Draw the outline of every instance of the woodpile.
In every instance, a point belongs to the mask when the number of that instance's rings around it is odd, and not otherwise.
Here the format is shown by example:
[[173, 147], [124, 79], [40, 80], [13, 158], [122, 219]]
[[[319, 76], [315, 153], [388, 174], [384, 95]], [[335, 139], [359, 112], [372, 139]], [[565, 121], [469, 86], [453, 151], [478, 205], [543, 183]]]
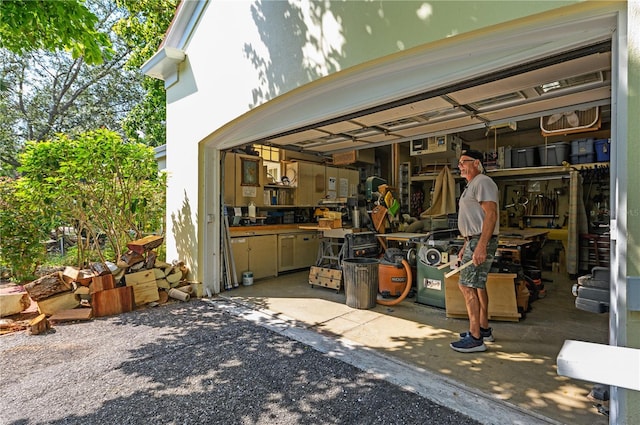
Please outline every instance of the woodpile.
[[[188, 280], [189, 268], [181, 261], [169, 263], [158, 260], [154, 249], [161, 245], [163, 236], [148, 236], [127, 244], [128, 251], [119, 257], [115, 263], [92, 263], [89, 267], [84, 269], [68, 266], [62, 270], [47, 274], [25, 285], [23, 291], [15, 291], [0, 294], [0, 315], [4, 317], [20, 313], [29, 307], [32, 301], [36, 302], [39, 315], [24, 326], [33, 334], [45, 333], [54, 323], [89, 320], [93, 318], [114, 315], [130, 311], [142, 306], [153, 306], [167, 302], [171, 299], [187, 302], [192, 297], [202, 297], [202, 284]], [[17, 330], [10, 320], [4, 320], [0, 325], [0, 333]]]

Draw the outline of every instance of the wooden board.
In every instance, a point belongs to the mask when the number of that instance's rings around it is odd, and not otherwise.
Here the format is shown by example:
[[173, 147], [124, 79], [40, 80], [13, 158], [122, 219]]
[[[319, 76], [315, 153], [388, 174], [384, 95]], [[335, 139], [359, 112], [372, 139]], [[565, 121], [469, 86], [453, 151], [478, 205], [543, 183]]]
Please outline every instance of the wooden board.
[[92, 278], [92, 282], [90, 286], [90, 294], [104, 290], [111, 289], [115, 288], [115, 280], [113, 274], [107, 274], [100, 276], [96, 276]]
[[[489, 273], [487, 284], [487, 291], [489, 299], [489, 319], [499, 321], [519, 321], [521, 315], [518, 311], [515, 282], [516, 274], [504, 273]], [[459, 275], [457, 274], [445, 279], [445, 298], [446, 316], [454, 318], [468, 318], [465, 302], [458, 286], [458, 279]]]
[[341, 287], [342, 277], [342, 271], [340, 270], [333, 269], [315, 266], [310, 267], [309, 280], [309, 284], [313, 286], [320, 286], [334, 289], [339, 291]]
[[131, 242], [126, 245], [131, 250], [139, 254], [144, 254], [144, 252], [148, 251], [157, 247], [162, 244], [164, 238], [161, 236], [154, 235], [150, 235], [145, 237]]
[[158, 288], [155, 281], [150, 282], [146, 282], [129, 285], [133, 288], [136, 307], [151, 302], [159, 300]]
[[71, 309], [80, 306], [80, 299], [72, 292], [68, 292], [60, 294], [41, 300], [37, 301], [38, 307], [38, 311], [42, 314], [49, 316], [59, 311]]
[[119, 314], [126, 312], [133, 311], [135, 306], [134, 290], [132, 286], [125, 286], [93, 293], [91, 297], [91, 304], [94, 317], [100, 317]]
[[145, 270], [138, 272], [133, 273], [125, 274], [124, 278], [127, 286], [136, 285], [136, 284], [152, 282], [155, 284], [156, 279], [155, 277], [155, 273], [152, 269], [150, 270]]
[[93, 313], [91, 308], [74, 308], [76, 309], [65, 310], [59, 311], [50, 316], [49, 321], [52, 323], [59, 323], [75, 321], [85, 321], [89, 320], [93, 317]]
[[26, 292], [18, 292], [14, 293], [6, 293], [0, 294], [0, 317], [3, 317], [19, 313], [28, 308], [31, 304], [31, 300]]
[[66, 266], [65, 269], [62, 274], [62, 278], [67, 284], [71, 284], [73, 282], [77, 282], [80, 274], [80, 269], [70, 266]]

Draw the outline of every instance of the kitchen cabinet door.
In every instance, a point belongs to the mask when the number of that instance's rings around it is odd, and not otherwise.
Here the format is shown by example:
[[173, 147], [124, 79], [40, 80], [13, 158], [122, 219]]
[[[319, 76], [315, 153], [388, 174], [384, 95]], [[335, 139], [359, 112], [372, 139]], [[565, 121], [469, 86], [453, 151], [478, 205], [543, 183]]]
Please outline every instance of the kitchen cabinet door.
[[263, 236], [254, 236], [249, 238], [249, 266], [251, 271], [253, 271], [255, 279], [277, 276], [277, 235], [265, 235]]
[[281, 272], [296, 269], [295, 257], [296, 249], [295, 250], [296, 235], [292, 234], [283, 234], [278, 236], [278, 271]]
[[263, 236], [255, 236], [231, 238], [232, 253], [235, 263], [237, 277], [240, 283], [242, 280], [242, 273], [246, 271], [252, 271], [255, 279], [267, 277], [277, 276], [277, 235], [265, 235]]
[[295, 260], [294, 262], [295, 268], [308, 268], [316, 263], [320, 241], [320, 235], [316, 232], [311, 233], [300, 233], [295, 235]]

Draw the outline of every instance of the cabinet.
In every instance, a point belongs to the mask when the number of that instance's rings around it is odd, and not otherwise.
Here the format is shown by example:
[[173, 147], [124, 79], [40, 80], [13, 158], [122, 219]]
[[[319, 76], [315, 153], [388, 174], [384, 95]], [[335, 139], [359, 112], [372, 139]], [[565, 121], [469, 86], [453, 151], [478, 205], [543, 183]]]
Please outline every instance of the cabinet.
[[318, 205], [319, 201], [324, 198], [326, 183], [325, 165], [316, 163], [306, 162], [295, 162], [286, 164], [286, 175], [296, 176], [294, 184], [298, 187], [295, 192], [295, 202], [296, 206], [314, 206]]
[[277, 264], [278, 244], [276, 235], [263, 235], [257, 236], [232, 237], [231, 242], [232, 252], [235, 263], [236, 273], [238, 281], [242, 281], [242, 273], [246, 271], [253, 271], [254, 279], [258, 279], [266, 277], [277, 276]]
[[320, 239], [316, 231], [315, 232], [301, 233], [284, 234], [278, 235], [278, 272], [282, 272], [296, 269], [307, 268], [315, 264], [317, 256], [318, 248]]
[[[246, 206], [253, 201], [256, 206], [264, 206], [264, 192], [263, 187], [266, 181], [266, 177], [264, 172], [262, 159], [256, 156], [231, 153], [225, 153], [224, 167], [223, 197], [225, 205], [232, 206]], [[243, 184], [248, 178], [254, 185]]]
[[326, 167], [326, 183], [325, 198], [328, 199], [345, 198], [358, 195], [359, 172], [356, 170], [344, 168], [330, 167]]

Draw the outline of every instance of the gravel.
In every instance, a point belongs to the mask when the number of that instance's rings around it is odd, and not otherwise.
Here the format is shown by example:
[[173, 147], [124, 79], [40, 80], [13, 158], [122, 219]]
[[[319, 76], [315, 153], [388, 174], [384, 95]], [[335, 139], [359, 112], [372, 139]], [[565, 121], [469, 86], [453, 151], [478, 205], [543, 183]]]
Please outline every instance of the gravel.
[[125, 424], [337, 424], [479, 424], [470, 418], [255, 323], [216, 307], [216, 303], [193, 300], [187, 303], [174, 303], [87, 322], [55, 325], [51, 331], [42, 335], [31, 335], [25, 331], [0, 337], [0, 423], [16, 425], [39, 424], [91, 424], [102, 423]]

